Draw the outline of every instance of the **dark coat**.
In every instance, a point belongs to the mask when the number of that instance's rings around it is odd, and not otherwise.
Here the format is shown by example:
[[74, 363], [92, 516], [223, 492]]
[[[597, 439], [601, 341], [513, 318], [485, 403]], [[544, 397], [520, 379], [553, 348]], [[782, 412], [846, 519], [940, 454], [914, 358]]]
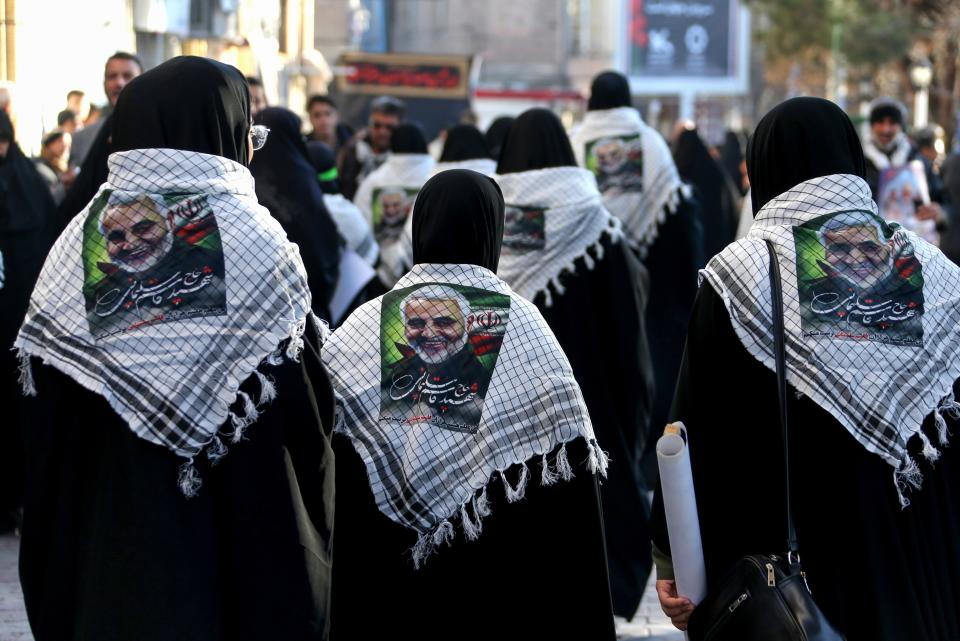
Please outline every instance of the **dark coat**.
[[653, 402], [653, 373], [645, 328], [644, 311], [647, 300], [647, 272], [623, 242], [614, 244], [603, 237], [604, 257], [588, 270], [582, 259], [577, 259], [575, 274], [563, 273], [560, 278], [565, 294], [553, 293], [553, 304], [546, 307], [542, 293], [534, 300], [570, 361], [575, 377], [583, 392], [599, 446], [610, 455], [608, 478], [600, 485], [614, 609], [617, 615], [632, 618], [639, 604], [651, 567], [650, 548], [646, 545], [648, 506], [639, 462]]
[[[910, 493], [911, 506], [901, 509], [893, 481], [893, 468], [877, 455], [867, 452], [831, 415], [806, 397], [798, 398], [788, 389], [791, 435], [791, 482], [793, 509], [801, 555], [814, 599], [832, 624], [851, 641], [944, 641], [957, 639], [960, 621], [960, 461], [956, 447], [943, 448], [941, 458], [934, 467], [922, 459], [914, 442], [911, 448], [924, 476], [922, 489]], [[784, 553], [786, 535], [782, 454], [775, 374], [748, 353], [734, 332], [724, 304], [709, 284], [702, 286], [691, 319], [688, 340], [672, 416], [687, 426], [709, 588], [716, 587], [729, 567], [742, 555]], [[669, 549], [661, 496], [657, 493], [651, 527], [655, 544], [664, 551]], [[936, 429], [930, 416], [923, 427], [935, 443]], [[958, 421], [947, 418], [951, 433], [958, 434]]]
[[[316, 640], [324, 637], [329, 596], [332, 525], [332, 455], [328, 439], [333, 413], [332, 391], [320, 361], [308, 348], [301, 362], [261, 368], [275, 380], [279, 395], [214, 468], [200, 455], [196, 463], [203, 482], [198, 495], [188, 500], [180, 492], [176, 479], [182, 460], [166, 449], [139, 439], [99, 395], [94, 394], [55, 369], [33, 361], [38, 396], [31, 401], [33, 422], [27, 435], [28, 473], [19, 574], [35, 640], [156, 641]], [[260, 386], [252, 376], [240, 388], [255, 396]]]
[[[491, 514], [483, 520], [483, 530], [478, 540], [469, 543], [459, 531], [451, 545], [437, 550], [419, 570], [414, 570], [409, 550], [417, 541], [417, 534], [381, 513], [373, 497], [363, 462], [347, 438], [337, 433], [332, 440], [337, 461], [337, 534], [334, 558], [331, 640], [354, 641], [365, 639], [415, 639], [422, 641], [517, 639], [582, 639], [612, 641], [615, 637], [603, 545], [603, 530], [596, 478], [578, 466], [573, 480], [543, 487], [534, 468], [523, 500], [508, 504], [498, 481], [493, 482], [489, 491]], [[588, 455], [582, 439], [567, 445], [570, 463], [584, 461]], [[507, 470], [510, 483], [517, 483], [518, 470]]]

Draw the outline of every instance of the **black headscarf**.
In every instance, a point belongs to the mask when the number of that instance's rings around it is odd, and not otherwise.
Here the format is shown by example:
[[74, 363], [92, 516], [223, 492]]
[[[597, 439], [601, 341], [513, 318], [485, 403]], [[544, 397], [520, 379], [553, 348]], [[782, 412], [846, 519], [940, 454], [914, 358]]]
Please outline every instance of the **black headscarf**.
[[303, 136], [300, 132], [301, 120], [291, 111], [278, 107], [268, 107], [258, 113], [254, 121], [271, 129], [265, 147], [256, 152], [250, 166], [255, 182], [258, 200], [282, 226], [290, 241], [298, 245], [305, 266], [312, 295], [314, 310], [323, 317], [329, 318], [327, 307], [333, 294], [339, 273], [340, 243], [335, 225], [325, 205], [314, 167], [310, 162]]
[[390, 149], [393, 154], [428, 154], [427, 143], [423, 131], [418, 125], [411, 123], [400, 124], [391, 134]]
[[48, 187], [38, 173], [34, 165], [23, 153], [16, 141], [14, 127], [6, 112], [0, 110], [0, 140], [5, 140], [10, 142], [6, 156], [0, 160], [0, 233], [23, 232], [47, 227], [53, 222], [55, 206]]
[[742, 195], [744, 194], [743, 185], [743, 177], [741, 171], [741, 164], [744, 158], [743, 152], [739, 136], [733, 131], [727, 130], [725, 134], [725, 139], [720, 151], [720, 162], [737, 191]]
[[704, 232], [704, 246], [705, 256], [709, 259], [734, 240], [739, 219], [739, 207], [737, 194], [734, 186], [718, 162], [712, 155], [696, 130], [683, 130], [676, 139], [673, 152], [676, 165], [681, 178], [695, 187], [701, 206], [701, 220]]
[[[246, 82], [240, 71], [233, 67], [210, 59], [193, 56], [178, 56], [133, 79], [121, 93], [111, 119], [112, 151], [152, 148], [169, 148], [218, 155], [247, 166], [248, 162], [248, 135], [250, 119], [250, 99]], [[171, 86], [189, 87], [189, 91], [170, 91]]]
[[510, 116], [501, 116], [493, 121], [485, 133], [485, 139], [491, 158], [497, 160], [500, 156], [504, 141], [515, 119]]
[[607, 71], [595, 77], [591, 86], [591, 93], [588, 103], [588, 110], [604, 110], [631, 106], [632, 102], [629, 83], [626, 77], [617, 72]]
[[861, 143], [854, 126], [843, 110], [828, 100], [812, 97], [800, 97], [785, 101], [766, 114], [758, 125], [748, 144], [747, 159], [754, 215], [770, 200], [800, 183], [813, 178], [834, 174], [850, 174], [865, 178], [865, 162]]
[[318, 140], [307, 140], [305, 144], [309, 159], [317, 175], [318, 182], [323, 193], [328, 194], [340, 194], [340, 189], [336, 169], [336, 154], [330, 146]]
[[526, 111], [518, 117], [511, 127], [504, 142], [497, 169], [497, 174], [504, 174], [556, 167], [577, 166], [576, 158], [565, 129], [559, 119], [552, 111], [541, 108], [535, 108]]
[[477, 172], [459, 169], [441, 172], [429, 180], [421, 189], [416, 199], [412, 216], [413, 263], [473, 264], [496, 272], [500, 256], [504, 219], [504, 203], [501, 191], [495, 181]]
[[475, 126], [468, 124], [460, 124], [448, 130], [441, 157], [439, 162], [456, 162], [477, 159], [487, 159], [491, 158], [484, 136]]
[[[49, 189], [31, 161], [25, 157], [15, 140], [14, 128], [6, 113], [0, 109], [0, 139], [10, 141], [6, 156], [0, 160], [0, 253], [3, 263], [3, 285], [0, 289], [0, 401], [5, 409], [16, 409], [20, 396], [16, 381], [17, 363], [15, 353], [10, 349], [26, 313], [30, 296], [47, 254], [61, 229], [57, 224], [56, 209]], [[11, 445], [11, 439], [4, 438], [19, 426], [18, 419], [5, 417], [3, 426], [0, 430], [0, 451]], [[0, 482], [19, 482], [19, 477], [12, 480], [6, 469], [0, 469]], [[9, 447], [14, 463], [21, 464], [15, 447]], [[10, 466], [10, 458], [0, 456], [0, 465]], [[5, 498], [5, 490], [13, 491], [14, 485], [0, 490], [0, 498]], [[2, 502], [0, 510], [15, 507]]]

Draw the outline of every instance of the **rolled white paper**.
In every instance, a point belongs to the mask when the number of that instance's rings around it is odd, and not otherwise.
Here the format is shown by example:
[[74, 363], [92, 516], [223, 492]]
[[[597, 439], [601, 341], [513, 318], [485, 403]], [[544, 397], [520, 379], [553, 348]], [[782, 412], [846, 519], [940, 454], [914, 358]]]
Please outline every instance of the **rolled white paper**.
[[691, 600], [694, 604], [698, 604], [706, 595], [706, 579], [696, 500], [688, 447], [684, 439], [686, 430], [682, 423], [674, 423], [667, 426], [656, 447], [662, 494], [676, 585], [678, 594]]

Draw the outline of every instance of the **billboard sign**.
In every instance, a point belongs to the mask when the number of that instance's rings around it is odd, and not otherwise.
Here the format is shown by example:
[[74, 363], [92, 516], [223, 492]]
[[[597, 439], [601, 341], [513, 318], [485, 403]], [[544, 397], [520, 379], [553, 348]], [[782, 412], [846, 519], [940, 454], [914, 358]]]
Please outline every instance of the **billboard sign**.
[[676, 93], [684, 85], [700, 93], [730, 94], [746, 92], [748, 88], [749, 22], [748, 12], [742, 8], [739, 0], [624, 0], [629, 16], [623, 59], [635, 93]]

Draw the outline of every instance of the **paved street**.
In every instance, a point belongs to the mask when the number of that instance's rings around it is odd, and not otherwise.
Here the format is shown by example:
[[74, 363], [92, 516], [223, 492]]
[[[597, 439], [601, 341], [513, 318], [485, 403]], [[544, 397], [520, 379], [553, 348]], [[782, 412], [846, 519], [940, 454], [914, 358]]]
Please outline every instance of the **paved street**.
[[[17, 574], [17, 562], [18, 540], [11, 536], [0, 536], [0, 641], [32, 641], [32, 636], [28, 626]], [[623, 639], [633, 639], [640, 638], [646, 641], [682, 641], [683, 635], [673, 628], [660, 611], [651, 582], [636, 616], [632, 622], [618, 621], [618, 631]]]

